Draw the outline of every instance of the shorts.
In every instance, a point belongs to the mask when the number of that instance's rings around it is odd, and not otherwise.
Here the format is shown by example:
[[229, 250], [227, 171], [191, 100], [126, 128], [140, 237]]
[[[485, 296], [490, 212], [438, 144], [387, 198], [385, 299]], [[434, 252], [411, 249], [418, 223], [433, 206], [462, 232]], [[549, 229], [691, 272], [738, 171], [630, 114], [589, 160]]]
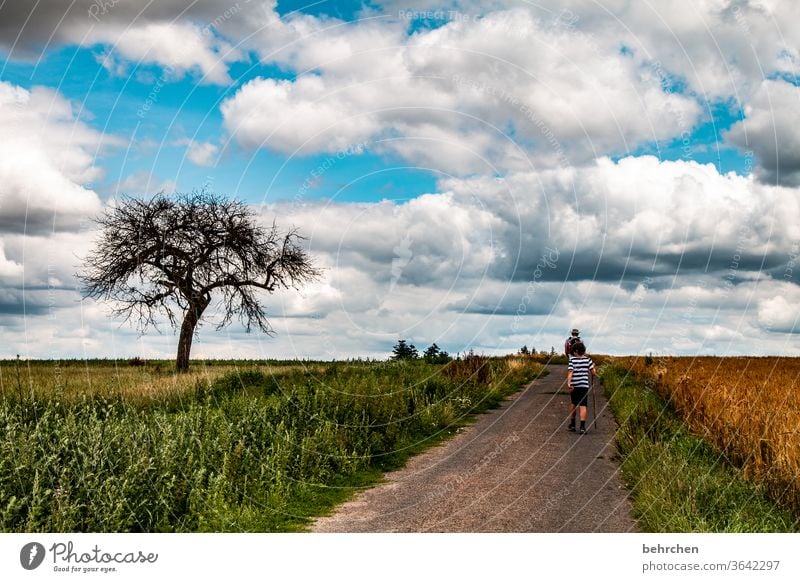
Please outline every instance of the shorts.
[[576, 406], [588, 406], [588, 396], [589, 388], [582, 388], [574, 387], [570, 394], [571, 403]]

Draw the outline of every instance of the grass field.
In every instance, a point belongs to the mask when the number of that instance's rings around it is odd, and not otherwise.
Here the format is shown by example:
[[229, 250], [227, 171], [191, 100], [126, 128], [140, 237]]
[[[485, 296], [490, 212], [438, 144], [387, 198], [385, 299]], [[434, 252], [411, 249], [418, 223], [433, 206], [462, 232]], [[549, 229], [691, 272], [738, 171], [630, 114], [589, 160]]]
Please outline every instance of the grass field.
[[638, 376], [647, 380], [677, 411], [694, 433], [706, 440], [730, 462], [741, 468], [746, 477], [764, 485], [777, 502], [800, 512], [800, 406], [796, 394], [800, 386], [800, 358], [709, 357], [681, 358], [626, 358], [624, 365]]
[[[145, 361], [137, 358], [132, 360], [4, 360], [0, 361], [0, 395], [13, 397], [18, 395], [49, 398], [55, 396], [68, 401], [95, 396], [106, 398], [121, 397], [128, 402], [143, 403], [151, 401], [164, 401], [190, 392], [200, 384], [212, 382], [226, 374], [257, 370], [262, 371], [276, 378], [298, 371], [323, 373], [328, 365], [322, 362], [305, 362], [294, 360], [195, 360], [189, 373], [176, 375], [174, 361]], [[350, 362], [349, 366], [357, 366], [360, 362]]]
[[542, 365], [524, 358], [483, 358], [478, 356], [440, 365], [412, 362], [193, 362], [193, 373], [175, 377], [168, 361], [133, 366], [118, 361], [4, 362], [0, 364], [0, 531], [284, 531], [301, 529], [311, 516], [323, 513], [358, 487], [376, 482], [382, 471], [402, 463], [408, 455], [452, 433], [474, 414], [500, 402], [502, 398], [542, 372]]
[[623, 473], [632, 490], [636, 509], [653, 531], [797, 531], [800, 513], [797, 480], [800, 475], [800, 411], [793, 397], [800, 370], [800, 360], [789, 358], [688, 358], [612, 358], [604, 369], [606, 388], [611, 394], [610, 404], [620, 425], [618, 441], [623, 457]]

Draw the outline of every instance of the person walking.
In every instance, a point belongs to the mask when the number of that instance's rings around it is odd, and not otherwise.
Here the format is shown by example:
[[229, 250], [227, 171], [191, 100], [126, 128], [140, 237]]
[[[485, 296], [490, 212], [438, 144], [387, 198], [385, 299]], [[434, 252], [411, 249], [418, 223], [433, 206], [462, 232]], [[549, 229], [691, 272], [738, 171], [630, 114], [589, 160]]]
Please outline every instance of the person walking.
[[565, 343], [565, 353], [569, 359], [571, 356], [572, 350], [574, 346], [578, 343], [583, 343], [579, 335], [579, 329], [572, 329], [570, 337], [568, 337]]
[[578, 341], [572, 347], [568, 367], [567, 384], [570, 395], [570, 418], [568, 428], [569, 432], [575, 432], [576, 416], [579, 411], [580, 417], [580, 424], [579, 433], [585, 435], [588, 404], [588, 395], [592, 378], [597, 376], [593, 361], [586, 354], [586, 348], [583, 342]]

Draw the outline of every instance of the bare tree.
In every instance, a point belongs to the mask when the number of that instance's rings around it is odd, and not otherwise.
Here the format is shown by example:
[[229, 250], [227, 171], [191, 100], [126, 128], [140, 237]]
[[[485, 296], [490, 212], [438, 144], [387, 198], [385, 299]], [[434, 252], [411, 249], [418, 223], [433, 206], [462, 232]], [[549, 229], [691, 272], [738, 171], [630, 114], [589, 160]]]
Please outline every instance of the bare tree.
[[84, 296], [115, 301], [114, 315], [135, 323], [142, 331], [156, 324], [158, 314], [165, 314], [175, 329], [181, 320], [176, 362], [178, 371], [187, 371], [194, 332], [212, 298], [212, 292], [220, 295], [223, 317], [216, 329], [221, 329], [237, 316], [249, 332], [253, 324], [269, 335], [272, 330], [257, 295], [259, 289], [272, 293], [278, 289], [298, 288], [303, 284], [316, 279], [320, 274], [299, 244], [302, 238], [295, 229], [281, 235], [274, 224], [267, 229], [258, 224], [255, 212], [242, 202], [202, 190], [169, 198], [161, 192], [148, 201], [126, 197], [96, 220], [101, 233], [78, 276], [84, 283]]

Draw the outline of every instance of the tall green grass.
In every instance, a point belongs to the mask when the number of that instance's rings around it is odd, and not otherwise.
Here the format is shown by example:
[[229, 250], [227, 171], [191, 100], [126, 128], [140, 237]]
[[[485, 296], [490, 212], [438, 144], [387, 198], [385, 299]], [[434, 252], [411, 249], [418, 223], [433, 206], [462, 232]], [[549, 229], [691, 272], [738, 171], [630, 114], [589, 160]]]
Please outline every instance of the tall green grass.
[[96, 388], [66, 398], [58, 391], [5, 391], [0, 402], [0, 530], [7, 532], [32, 531], [150, 532], [201, 531], [283, 531], [301, 528], [310, 516], [324, 511], [358, 485], [374, 482], [383, 469], [400, 464], [411, 452], [453, 430], [473, 414], [499, 402], [506, 395], [542, 371], [541, 365], [515, 360], [475, 358], [439, 366], [422, 363], [343, 363], [281, 369], [275, 374], [263, 366], [233, 371], [211, 379], [197, 378], [193, 387], [143, 399], [101, 395]]
[[800, 523], [792, 513], [777, 506], [768, 498], [766, 490], [748, 480], [707, 442], [690, 433], [687, 426], [647, 383], [633, 376], [622, 366], [604, 365], [601, 369], [601, 375], [611, 409], [619, 424], [616, 439], [622, 462], [622, 476], [631, 493], [635, 516], [642, 530], [651, 532], [800, 532]]

